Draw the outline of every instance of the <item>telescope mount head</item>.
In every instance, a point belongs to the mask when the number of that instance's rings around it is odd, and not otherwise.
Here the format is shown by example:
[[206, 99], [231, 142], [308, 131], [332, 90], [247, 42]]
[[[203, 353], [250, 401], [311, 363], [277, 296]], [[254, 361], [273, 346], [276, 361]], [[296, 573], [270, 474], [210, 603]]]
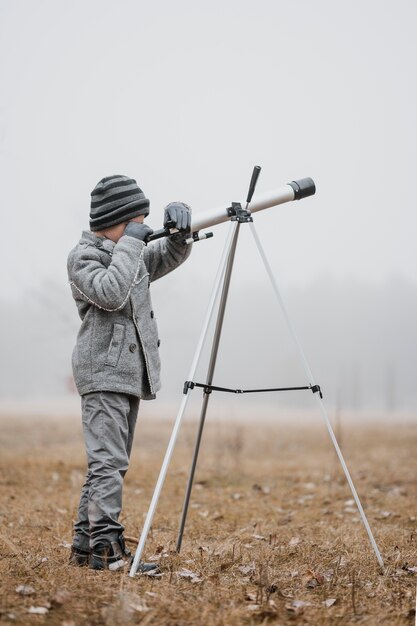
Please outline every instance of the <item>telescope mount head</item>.
[[232, 206], [227, 209], [229, 217], [230, 216], [232, 221], [237, 221], [240, 223], [245, 223], [253, 221], [250, 211], [246, 208], [242, 207], [241, 203], [232, 202]]

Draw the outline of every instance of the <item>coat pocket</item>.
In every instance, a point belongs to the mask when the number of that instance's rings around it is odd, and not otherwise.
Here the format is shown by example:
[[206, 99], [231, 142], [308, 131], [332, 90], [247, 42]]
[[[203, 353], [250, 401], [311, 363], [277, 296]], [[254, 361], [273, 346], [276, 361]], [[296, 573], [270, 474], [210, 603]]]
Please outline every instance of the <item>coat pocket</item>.
[[113, 326], [113, 332], [107, 355], [105, 364], [111, 366], [116, 367], [120, 357], [124, 341], [125, 333], [125, 325], [116, 323]]

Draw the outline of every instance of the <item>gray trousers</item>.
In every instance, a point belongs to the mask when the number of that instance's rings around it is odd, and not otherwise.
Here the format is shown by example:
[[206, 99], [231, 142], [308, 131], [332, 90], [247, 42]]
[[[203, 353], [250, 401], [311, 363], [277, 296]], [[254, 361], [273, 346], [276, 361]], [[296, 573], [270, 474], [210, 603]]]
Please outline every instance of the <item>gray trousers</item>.
[[118, 520], [121, 511], [123, 479], [127, 472], [139, 406], [139, 398], [125, 394], [103, 391], [90, 393], [82, 396], [82, 419], [88, 466], [86, 478], [81, 491], [77, 521], [74, 525], [73, 545], [87, 551], [102, 541], [117, 541], [125, 528]]

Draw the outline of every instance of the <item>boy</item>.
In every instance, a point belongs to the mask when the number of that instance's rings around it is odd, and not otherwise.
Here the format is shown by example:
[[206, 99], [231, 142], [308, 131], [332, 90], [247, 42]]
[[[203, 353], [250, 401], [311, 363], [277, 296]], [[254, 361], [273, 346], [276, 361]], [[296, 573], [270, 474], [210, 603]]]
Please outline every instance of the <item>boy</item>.
[[[171, 221], [179, 230], [181, 234], [158, 240], [147, 246], [144, 240], [154, 231], [142, 222], [149, 213], [149, 201], [133, 179], [119, 175], [102, 178], [91, 193], [90, 231], [84, 231], [79, 242], [69, 255], [67, 264], [70, 286], [82, 321], [72, 359], [75, 383], [81, 396], [83, 429], [87, 455], [88, 470], [81, 494], [69, 563], [88, 566], [92, 569], [119, 569], [132, 559], [123, 540], [124, 527], [118, 520], [121, 509], [123, 479], [127, 471], [140, 399], [153, 399], [160, 388], [159, 338], [150, 296], [150, 283], [176, 268], [189, 256], [192, 247], [184, 243], [184, 234], [190, 230], [191, 220], [190, 208], [181, 202], [171, 203], [165, 208], [164, 225]], [[141, 563], [140, 571], [145, 572], [155, 568], [154, 564]]]

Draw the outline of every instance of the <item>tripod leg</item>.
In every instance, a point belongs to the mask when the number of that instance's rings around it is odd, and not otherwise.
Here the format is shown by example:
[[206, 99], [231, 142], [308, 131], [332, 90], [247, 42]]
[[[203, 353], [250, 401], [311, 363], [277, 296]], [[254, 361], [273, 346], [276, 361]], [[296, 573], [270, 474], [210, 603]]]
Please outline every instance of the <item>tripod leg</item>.
[[[363, 523], [380, 566], [384, 569], [384, 563], [363, 509], [348, 469], [334, 433], [324, 405], [318, 393], [315, 393], [320, 409], [323, 418], [350, 488], [359, 512]], [[257, 247], [264, 264], [269, 277], [285, 318], [287, 325], [292, 336], [298, 351], [308, 380], [311, 386], [315, 385], [312, 373], [305, 355], [295, 330], [290, 319], [278, 285], [261, 244], [253, 223], [250, 226]]]
[[[239, 232], [240, 223], [238, 221], [230, 249], [223, 285], [222, 293], [217, 318], [207, 376], [205, 384], [212, 385], [213, 378], [221, 335], [231, 276], [233, 268], [235, 254]], [[187, 485], [177, 540], [176, 551], [180, 553], [184, 529], [186, 521], [195, 472], [206, 415], [210, 393], [204, 393], [199, 425], [191, 467]]]
[[[166, 476], [171, 457], [173, 452], [183, 416], [188, 400], [190, 394], [188, 393], [183, 396], [168, 445], [158, 479], [143, 527], [132, 565], [129, 574], [132, 577], [136, 574], [141, 556], [143, 551]], [[189, 374], [188, 380], [193, 380], [199, 361], [220, 289], [234, 235], [236, 228], [236, 223], [232, 223], [229, 232], [217, 273], [208, 308]]]

